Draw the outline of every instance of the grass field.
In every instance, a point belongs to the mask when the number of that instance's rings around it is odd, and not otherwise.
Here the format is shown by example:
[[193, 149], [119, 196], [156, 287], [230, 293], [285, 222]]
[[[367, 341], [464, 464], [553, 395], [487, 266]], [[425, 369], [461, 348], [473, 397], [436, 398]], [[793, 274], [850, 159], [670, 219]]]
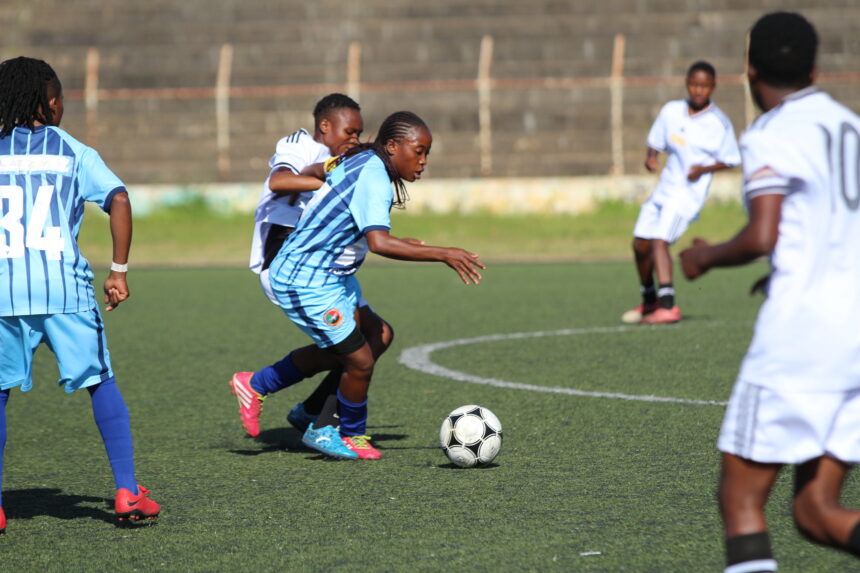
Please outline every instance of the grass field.
[[[312, 388], [308, 381], [267, 399], [260, 438], [245, 439], [226, 382], [233, 371], [263, 367], [306, 339], [262, 296], [254, 276], [242, 269], [140, 270], [131, 274], [132, 300], [105, 316], [115, 370], [133, 416], [139, 479], [164, 507], [160, 524], [135, 530], [113, 528], [108, 502], [113, 485], [85, 392], [67, 396], [52, 385], [57, 373], [44, 347], [37, 356], [35, 389], [29, 394], [14, 392], [8, 406], [9, 431], [3, 502], [10, 521], [7, 535], [0, 539], [3, 570], [158, 571], [720, 571], [723, 565], [722, 537], [713, 494], [719, 459], [714, 445], [723, 407], [682, 400], [726, 400], [760, 300], [746, 296], [748, 285], [765, 269], [761, 266], [715, 273], [692, 285], [678, 281], [679, 299], [687, 318], [677, 326], [617, 328], [619, 314], [636, 301], [636, 285], [630, 263], [494, 264], [479, 287], [465, 287], [444, 267], [403, 263], [365, 267], [360, 274], [366, 297], [396, 328], [396, 342], [378, 366], [371, 392], [369, 429], [384, 457], [376, 462], [329, 462], [300, 445], [300, 435], [285, 423], [286, 412]], [[438, 427], [448, 411], [467, 402], [486, 405], [500, 417], [505, 431], [503, 450], [491, 468], [465, 470], [452, 467], [438, 448]], [[678, 398], [676, 404], [602, 398], [472, 384], [416, 371], [398, 361], [404, 350], [429, 343], [484, 336], [562, 330], [567, 334], [454, 345], [429, 355], [436, 364], [474, 376], [538, 386]], [[781, 474], [769, 511], [775, 552], [783, 572], [852, 570], [855, 560], [805, 542], [792, 530], [789, 510], [790, 474]], [[850, 478], [845, 502], [860, 506], [859, 482]]]

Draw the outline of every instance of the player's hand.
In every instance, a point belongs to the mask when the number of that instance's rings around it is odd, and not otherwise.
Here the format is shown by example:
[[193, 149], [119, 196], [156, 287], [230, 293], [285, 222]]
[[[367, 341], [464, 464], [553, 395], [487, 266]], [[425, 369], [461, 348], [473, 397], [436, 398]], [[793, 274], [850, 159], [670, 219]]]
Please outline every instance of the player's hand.
[[760, 292], [761, 294], [765, 295], [767, 286], [772, 275], [768, 274], [761, 277], [753, 283], [750, 289], [749, 294], [753, 296]]
[[706, 241], [700, 238], [694, 238], [692, 247], [686, 249], [681, 252], [679, 256], [683, 273], [688, 280], [693, 280], [703, 275], [708, 269], [704, 263], [702, 255], [709, 245]]
[[690, 182], [696, 182], [701, 176], [707, 172], [706, 168], [701, 165], [693, 165], [690, 169], [687, 177]]
[[106, 304], [106, 311], [111, 311], [128, 298], [130, 294], [126, 280], [126, 273], [112, 271], [105, 281], [103, 289], [105, 294], [104, 301]]
[[657, 156], [649, 156], [646, 160], [644, 164], [646, 169], [651, 173], [657, 172], [659, 165]]
[[443, 260], [448, 266], [455, 270], [465, 284], [478, 284], [482, 278], [481, 273], [476, 269], [486, 269], [486, 266], [480, 262], [478, 255], [458, 248], [447, 248], [447, 257]]

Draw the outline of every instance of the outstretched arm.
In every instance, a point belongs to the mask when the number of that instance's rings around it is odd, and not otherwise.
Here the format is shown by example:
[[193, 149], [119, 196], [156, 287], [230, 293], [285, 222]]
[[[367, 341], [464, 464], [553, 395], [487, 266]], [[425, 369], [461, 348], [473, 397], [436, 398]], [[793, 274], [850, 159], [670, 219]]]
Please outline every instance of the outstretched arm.
[[717, 162], [710, 165], [694, 165], [691, 167], [687, 177], [689, 181], [694, 182], [698, 180], [704, 174], [734, 167], [733, 165], [729, 165], [721, 162]]
[[680, 253], [681, 264], [685, 277], [693, 281], [711, 268], [743, 265], [772, 252], [777, 242], [783, 194], [769, 194], [758, 196], [750, 200], [749, 207], [750, 219], [746, 226], [731, 240], [713, 246], [699, 238], [694, 239], [693, 246]]
[[649, 146], [647, 150], [646, 156], [646, 160], [644, 165], [649, 172], [653, 173], [657, 171], [659, 166], [658, 159], [659, 151]]
[[[122, 265], [127, 264], [129, 255], [132, 236], [132, 220], [130, 200], [126, 192], [115, 194], [110, 203], [109, 222], [113, 245], [113, 262]], [[130, 294], [126, 279], [127, 272], [122, 272], [111, 270], [109, 275], [105, 281], [103, 288], [105, 295], [106, 310], [111, 311], [128, 298]]]
[[478, 284], [483, 277], [477, 269], [486, 269], [485, 265], [480, 262], [478, 255], [458, 248], [428, 246], [415, 239], [401, 239], [393, 236], [386, 230], [373, 230], [366, 233], [369, 249], [374, 253], [393, 259], [413, 261], [436, 261], [443, 262], [456, 271], [465, 284]]

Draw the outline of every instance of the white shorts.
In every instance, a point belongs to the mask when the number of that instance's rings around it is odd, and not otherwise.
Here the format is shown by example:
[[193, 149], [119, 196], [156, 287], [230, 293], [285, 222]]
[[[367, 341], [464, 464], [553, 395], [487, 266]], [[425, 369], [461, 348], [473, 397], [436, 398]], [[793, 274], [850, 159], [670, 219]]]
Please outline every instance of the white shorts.
[[826, 454], [847, 463], [860, 463], [860, 389], [827, 393], [780, 391], [739, 381], [735, 385], [728, 405], [718, 440], [718, 450], [761, 463], [799, 464]]
[[683, 234], [687, 229], [689, 225], [695, 218], [688, 218], [671, 205], [657, 203], [650, 199], [642, 205], [633, 233], [634, 237], [646, 239], [661, 239], [673, 245]]

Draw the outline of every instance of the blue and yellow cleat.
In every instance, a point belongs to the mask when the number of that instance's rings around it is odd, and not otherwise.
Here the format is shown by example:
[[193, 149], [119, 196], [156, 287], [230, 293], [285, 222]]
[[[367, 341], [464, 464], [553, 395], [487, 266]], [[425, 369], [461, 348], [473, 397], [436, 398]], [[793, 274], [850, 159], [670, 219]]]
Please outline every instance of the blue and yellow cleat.
[[348, 459], [353, 460], [359, 457], [357, 453], [351, 450], [343, 443], [338, 429], [333, 426], [325, 426], [319, 429], [314, 429], [312, 422], [305, 432], [302, 439], [303, 444], [324, 454], [325, 455], [339, 459]]
[[306, 412], [303, 403], [297, 403], [287, 415], [287, 421], [295, 428], [302, 432], [306, 431], [310, 424], [315, 423], [318, 417], [317, 415], [310, 414]]

